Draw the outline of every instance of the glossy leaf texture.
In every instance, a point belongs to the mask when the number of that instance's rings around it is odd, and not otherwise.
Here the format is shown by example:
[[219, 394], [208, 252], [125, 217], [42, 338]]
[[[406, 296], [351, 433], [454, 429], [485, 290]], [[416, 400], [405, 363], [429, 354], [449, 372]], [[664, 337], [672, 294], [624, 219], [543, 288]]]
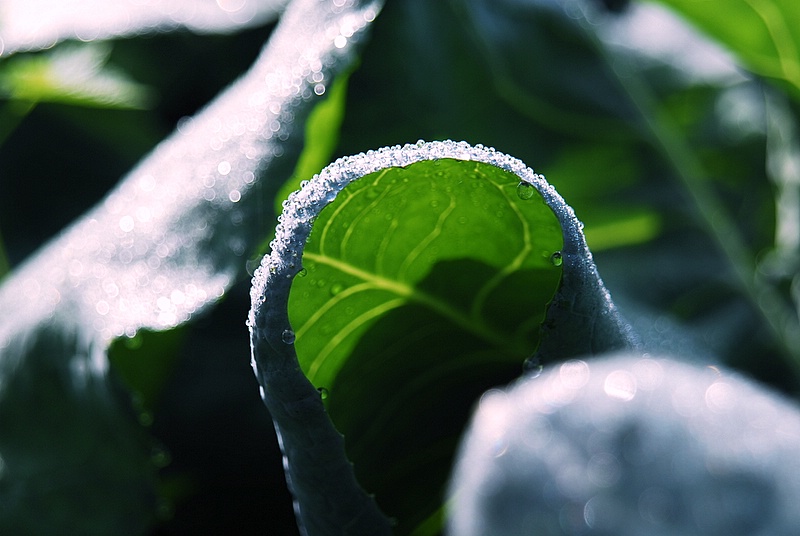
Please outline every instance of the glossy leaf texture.
[[[359, 487], [345, 487], [330, 476], [346, 464], [338, 431], [344, 434], [347, 454], [353, 461], [359, 484], [374, 495], [383, 512], [396, 520], [396, 533], [407, 534], [440, 512], [442, 495], [455, 446], [472, 402], [491, 386], [510, 381], [538, 360], [635, 345], [632, 334], [617, 312], [595, 270], [577, 219], [553, 188], [521, 162], [492, 149], [455, 142], [421, 143], [360, 154], [334, 162], [287, 200], [271, 251], [254, 278], [250, 321], [254, 363], [264, 397], [280, 433], [302, 525], [318, 522], [332, 496], [347, 502], [351, 496], [370, 502]], [[546, 329], [540, 329], [549, 302]], [[326, 418], [326, 407], [337, 430]]]
[[[377, 13], [379, 5], [301, 0], [292, 3], [253, 68], [193, 119], [183, 122], [179, 130], [155, 149], [102, 202], [7, 277], [0, 288], [0, 411], [4, 425], [0, 431], [1, 532], [27, 533], [32, 519], [41, 527], [85, 533], [141, 533], [154, 515], [153, 467], [146, 435], [125, 406], [127, 401], [109, 376], [106, 351], [114, 338], [134, 337], [139, 329], [167, 330], [183, 323], [221, 298], [244, 269], [246, 256], [262, 238], [253, 222], [261, 199], [269, 199], [291, 173], [302, 145], [304, 118], [317, 99], [315, 89], [326, 84], [352, 60], [353, 48]], [[129, 488], [134, 498], [122, 500], [108, 490]], [[39, 507], [43, 492], [49, 494], [46, 510]], [[83, 509], [81, 518], [68, 514]], [[52, 488], [56, 468], [59, 482]], [[124, 522], [132, 516], [138, 523]]]
[[0, 4], [0, 56], [20, 51], [46, 49], [65, 39], [76, 39], [87, 41], [183, 28], [198, 32], [225, 32], [275, 19], [289, 2], [285, 0], [171, 0], [160, 2], [143, 2], [135, 0], [124, 0], [112, 2], [77, 0], [62, 2], [46, 0], [3, 0]]

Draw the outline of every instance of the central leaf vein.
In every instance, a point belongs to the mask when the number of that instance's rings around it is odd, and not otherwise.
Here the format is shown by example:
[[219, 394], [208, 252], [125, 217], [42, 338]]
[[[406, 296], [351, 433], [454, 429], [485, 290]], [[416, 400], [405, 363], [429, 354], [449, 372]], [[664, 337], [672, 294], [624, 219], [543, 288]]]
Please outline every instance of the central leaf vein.
[[[306, 251], [303, 256], [308, 260], [319, 264], [323, 264], [364, 281], [365, 285], [357, 285], [350, 288], [350, 295], [367, 290], [383, 290], [396, 295], [401, 302], [390, 300], [394, 307], [410, 302], [422, 305], [495, 346], [516, 353], [525, 353], [523, 350], [512, 345], [508, 335], [490, 327], [481, 319], [472, 317], [439, 298], [418, 289], [406, 283], [390, 279], [380, 275], [368, 272], [341, 260], [312, 252]], [[362, 323], [376, 317], [368, 311], [349, 324], [350, 332], [359, 326], [358, 319]], [[314, 315], [301, 327], [298, 333], [306, 331], [323, 316], [323, 312]], [[331, 350], [346, 336], [340, 333], [325, 346]], [[344, 291], [336, 297], [346, 293]], [[382, 312], [390, 310], [384, 308]], [[320, 366], [316, 365], [315, 370]]]

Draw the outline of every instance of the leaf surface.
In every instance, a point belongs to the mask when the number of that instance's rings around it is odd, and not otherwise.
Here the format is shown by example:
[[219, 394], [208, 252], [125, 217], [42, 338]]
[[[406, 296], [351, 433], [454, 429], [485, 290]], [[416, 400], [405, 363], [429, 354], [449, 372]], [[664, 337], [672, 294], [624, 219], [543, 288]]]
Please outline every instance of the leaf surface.
[[267, 22], [276, 18], [287, 4], [289, 0], [225, 0], [215, 1], [173, 0], [151, 3], [134, 0], [122, 0], [114, 2], [76, 0], [61, 2], [46, 0], [3, 0], [0, 4], [0, 55], [26, 50], [37, 50], [49, 47], [59, 41], [71, 38], [86, 41], [158, 31], [164, 31], [183, 27], [199, 32], [222, 32]]
[[[378, 5], [300, 0], [292, 3], [253, 68], [214, 102], [155, 149], [102, 202], [4, 279], [0, 292], [0, 413], [4, 425], [0, 433], [0, 462], [13, 469], [0, 472], [0, 532], [27, 533], [37, 528], [89, 534], [140, 533], [152, 519], [155, 503], [153, 488], [154, 468], [146, 435], [132, 416], [127, 401], [108, 374], [107, 348], [116, 337], [132, 337], [141, 329], [164, 331], [183, 323], [220, 298], [244, 270], [245, 256], [262, 238], [253, 220], [266, 216], [261, 209], [290, 174], [302, 145], [304, 120], [314, 101], [314, 86], [328, 82], [350, 62], [354, 46], [377, 13]], [[50, 494], [47, 510], [38, 506], [44, 493]], [[57, 491], [52, 489], [55, 467], [58, 471]], [[35, 433], [25, 428], [36, 422]], [[137, 524], [122, 522], [132, 516]]]
[[[271, 251], [254, 278], [250, 321], [254, 360], [264, 397], [279, 430], [302, 523], [319, 527], [326, 502], [334, 495], [342, 500], [341, 512], [352, 501], [374, 511], [369, 498], [352, 479], [345, 495], [331, 474], [347, 466], [339, 430], [347, 439], [347, 454], [355, 463], [357, 479], [377, 500], [383, 510], [397, 520], [396, 532], [409, 533], [439, 508], [451, 457], [471, 403], [487, 388], [514, 379], [539, 346], [536, 359], [552, 359], [593, 350], [632, 346], [634, 342], [597, 276], [576, 217], [544, 179], [518, 161], [492, 149], [455, 142], [431, 142], [372, 151], [334, 163], [287, 200]], [[331, 513], [330, 527], [348, 521]], [[326, 456], [308, 452], [311, 443]], [[539, 329], [551, 300], [544, 329]], [[327, 419], [326, 405], [336, 429]]]
[[673, 359], [652, 359], [636, 353], [622, 353], [588, 361], [571, 360], [547, 369], [539, 377], [522, 380], [506, 390], [496, 390], [483, 398], [462, 444], [451, 488], [452, 507], [448, 533], [458, 536], [591, 533], [630, 536], [644, 534], [794, 534], [800, 519], [796, 506], [800, 494], [796, 438], [800, 432], [800, 413], [794, 403], [729, 370], [682, 363]]

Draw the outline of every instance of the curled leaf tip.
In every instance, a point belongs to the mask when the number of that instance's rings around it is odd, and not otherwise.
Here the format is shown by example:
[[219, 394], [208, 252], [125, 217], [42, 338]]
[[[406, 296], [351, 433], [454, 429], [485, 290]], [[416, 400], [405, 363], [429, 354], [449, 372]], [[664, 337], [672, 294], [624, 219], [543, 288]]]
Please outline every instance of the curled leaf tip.
[[[249, 319], [254, 370], [263, 388], [263, 397], [281, 434], [288, 476], [297, 502], [301, 525], [316, 523], [319, 535], [354, 521], [387, 532], [390, 526], [371, 498], [359, 485], [346, 455], [343, 440], [326, 413], [326, 404], [334, 409], [347, 394], [335, 389], [335, 377], [349, 365], [340, 353], [354, 346], [352, 333], [362, 333], [378, 319], [405, 306], [437, 318], [426, 327], [464, 334], [487, 346], [487, 352], [518, 360], [517, 371], [531, 351], [531, 341], [539, 341], [537, 360], [629, 345], [630, 337], [598, 275], [575, 214], [545, 179], [519, 160], [490, 147], [461, 141], [420, 142], [383, 148], [336, 160], [290, 195], [284, 204], [270, 249], [253, 276]], [[539, 339], [535, 334], [541, 315], [540, 309], [521, 320], [499, 321], [508, 316], [507, 299], [526, 295], [524, 282], [533, 274], [548, 281], [557, 273], [563, 274]], [[336, 338], [319, 331], [314, 338], [321, 345], [297, 355], [321, 315], [328, 314], [355, 294], [371, 304], [358, 312], [341, 309]], [[474, 279], [459, 281], [444, 277], [457, 295], [444, 298], [436, 292], [440, 268], [469, 265]], [[398, 226], [417, 228], [421, 218], [428, 222], [400, 242], [390, 240]], [[475, 233], [486, 232], [486, 223], [499, 235], [475, 246]], [[293, 303], [304, 310], [305, 318], [293, 326], [290, 311]], [[502, 247], [493, 242], [509, 232], [511, 224], [515, 241]], [[378, 207], [383, 197], [396, 199], [392, 209], [382, 213]], [[308, 298], [289, 299], [294, 286], [306, 288]], [[332, 388], [325, 405], [315, 384]], [[330, 267], [348, 283], [319, 274]], [[322, 212], [342, 194], [343, 201], [331, 212]], [[447, 230], [453, 238], [436, 240]], [[313, 279], [320, 283], [314, 290], [307, 287]], [[331, 496], [342, 500], [331, 509]], [[457, 212], [459, 202], [470, 208]], [[316, 225], [323, 235], [311, 235]], [[352, 214], [342, 207], [353, 204]]]

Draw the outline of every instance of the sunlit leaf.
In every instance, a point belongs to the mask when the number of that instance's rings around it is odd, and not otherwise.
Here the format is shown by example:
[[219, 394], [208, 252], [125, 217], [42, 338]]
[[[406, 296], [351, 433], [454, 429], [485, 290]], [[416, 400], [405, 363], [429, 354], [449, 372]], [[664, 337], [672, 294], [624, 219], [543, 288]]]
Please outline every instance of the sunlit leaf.
[[[0, 431], [0, 467], [13, 467], [0, 472], [0, 526], [13, 534], [54, 530], [85, 534], [140, 533], [150, 520], [155, 509], [152, 485], [154, 467], [146, 438], [108, 374], [107, 346], [117, 337], [134, 337], [139, 329], [166, 330], [179, 325], [221, 297], [244, 269], [244, 260], [265, 232], [256, 224], [269, 200], [294, 167], [302, 143], [304, 120], [315, 99], [315, 86], [328, 83], [352, 60], [353, 48], [377, 13], [378, 5], [296, 0], [288, 10], [252, 69], [194, 118], [186, 121], [145, 159], [102, 202], [7, 277], [0, 288], [0, 405], [4, 425]], [[132, 516], [138, 523], [125, 523]]]
[[289, 0], [172, 0], [153, 2], [144, 2], [140, 0], [120, 0], [109, 2], [98, 0], [71, 0], [62, 2], [50, 0], [3, 0], [0, 4], [0, 55], [25, 50], [35, 50], [47, 48], [62, 40], [71, 38], [86, 41], [158, 31], [166, 31], [183, 27], [199, 32], [223, 32], [267, 22], [277, 17]]
[[[455, 142], [435, 142], [384, 149], [336, 161], [288, 200], [271, 251], [254, 278], [250, 323], [254, 360], [265, 400], [280, 432], [302, 525], [326, 527], [348, 522], [346, 505], [351, 501], [371, 509], [371, 502], [355, 483], [343, 488], [329, 475], [346, 466], [341, 438], [326, 417], [322, 397], [337, 429], [343, 433], [359, 480], [387, 514], [397, 519], [396, 531], [408, 533], [438, 510], [455, 443], [472, 402], [488, 387], [511, 380], [539, 359], [558, 359], [578, 353], [633, 346], [634, 341], [599, 279], [574, 214], [546, 182], [519, 161], [491, 149]], [[342, 506], [330, 507], [332, 495], [342, 498]]]

